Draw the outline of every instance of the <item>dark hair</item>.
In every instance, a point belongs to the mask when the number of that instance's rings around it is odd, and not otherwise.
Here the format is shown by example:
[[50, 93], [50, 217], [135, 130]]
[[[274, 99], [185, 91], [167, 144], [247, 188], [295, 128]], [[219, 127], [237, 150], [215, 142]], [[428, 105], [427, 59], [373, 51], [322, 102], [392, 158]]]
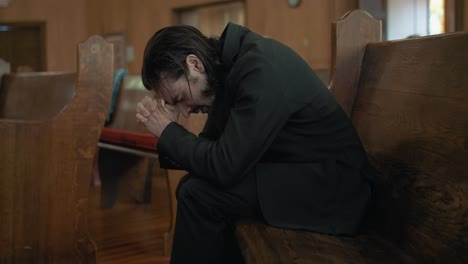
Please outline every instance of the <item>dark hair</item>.
[[[218, 39], [205, 37], [199, 30], [194, 27], [186, 25], [179, 25], [166, 27], [156, 32], [149, 40], [146, 46], [144, 53], [142, 69], [142, 82], [146, 89], [158, 92], [160, 81], [166, 77], [177, 79], [183, 75], [188, 79], [188, 71], [185, 59], [190, 54], [196, 55], [202, 62], [207, 76], [208, 86], [208, 90], [204, 91], [204, 95], [213, 95], [218, 83], [216, 70], [220, 65], [220, 49]], [[162, 76], [163, 73], [169, 76]]]

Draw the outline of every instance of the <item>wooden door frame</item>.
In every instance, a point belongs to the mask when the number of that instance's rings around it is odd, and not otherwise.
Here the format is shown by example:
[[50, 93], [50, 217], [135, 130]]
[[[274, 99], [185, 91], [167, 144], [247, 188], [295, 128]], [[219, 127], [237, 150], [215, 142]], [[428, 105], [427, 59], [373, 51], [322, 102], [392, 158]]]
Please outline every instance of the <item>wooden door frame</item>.
[[464, 0], [445, 0], [445, 32], [463, 31], [464, 27]]

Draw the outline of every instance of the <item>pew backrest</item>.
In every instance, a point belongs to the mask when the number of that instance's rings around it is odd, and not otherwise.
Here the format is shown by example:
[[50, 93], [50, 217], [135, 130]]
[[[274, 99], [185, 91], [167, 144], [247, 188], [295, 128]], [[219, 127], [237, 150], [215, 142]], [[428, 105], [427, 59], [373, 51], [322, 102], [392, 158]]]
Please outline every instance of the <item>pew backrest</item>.
[[98, 140], [110, 104], [113, 66], [113, 48], [100, 37], [94, 36], [78, 46], [79, 63], [74, 96], [61, 111], [41, 120], [22, 120], [5, 117], [0, 117], [0, 263], [95, 263], [95, 248], [87, 228], [87, 218], [88, 196], [93, 159], [97, 149]]
[[0, 93], [0, 118], [18, 119], [27, 120], [42, 120], [46, 118], [51, 117], [63, 110], [75, 94], [76, 80], [76, 73], [68, 72], [42, 72], [40, 73], [34, 72], [32, 73], [12, 73], [3, 75]]
[[151, 92], [150, 92], [144, 88], [140, 75], [126, 75], [121, 82], [120, 90], [117, 99], [115, 106], [115, 110], [112, 117], [111, 122], [107, 126], [108, 128], [135, 132], [148, 132], [143, 126], [139, 126], [136, 121], [136, 105], [146, 96], [152, 96]]
[[361, 64], [364, 56], [366, 45], [371, 42], [378, 42], [382, 40], [382, 22], [373, 18], [365, 11], [360, 10], [353, 12], [349, 12], [340, 19], [332, 23], [331, 34], [332, 53], [330, 79], [330, 89], [336, 99], [343, 109], [349, 116], [352, 110], [357, 91], [361, 69]]
[[[340, 32], [343, 39], [337, 39], [335, 50], [341, 50], [358, 37], [356, 48], [337, 64], [332, 90], [343, 108], [347, 110], [377, 173], [375, 182], [374, 199], [366, 225], [371, 232], [375, 232], [396, 244], [417, 259], [427, 262], [437, 259], [463, 263], [468, 260], [466, 244], [468, 240], [468, 43], [468, 32], [462, 32], [395, 41], [375, 42], [371, 36], [377, 24], [364, 12], [354, 12], [347, 15], [357, 22]], [[365, 24], [371, 27], [366, 32]], [[350, 70], [352, 74], [343, 78]]]

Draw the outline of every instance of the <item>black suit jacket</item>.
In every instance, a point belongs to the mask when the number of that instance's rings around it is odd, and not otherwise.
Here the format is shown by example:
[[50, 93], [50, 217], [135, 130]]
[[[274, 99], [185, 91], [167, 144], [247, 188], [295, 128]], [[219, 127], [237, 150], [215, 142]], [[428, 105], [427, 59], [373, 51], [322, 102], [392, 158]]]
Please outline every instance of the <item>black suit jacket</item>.
[[333, 234], [355, 234], [369, 198], [369, 187], [361, 173], [361, 169], [366, 159], [364, 150], [349, 120], [328, 90], [304, 60], [289, 48], [274, 40], [262, 37], [239, 25], [228, 24], [220, 39], [222, 46], [222, 63], [224, 67], [223, 84], [218, 90], [203, 133], [198, 137], [173, 122], [163, 132], [157, 144], [161, 165], [165, 167], [184, 169], [223, 188], [228, 188], [253, 173], [257, 179], [258, 197], [262, 212], [268, 222], [276, 226], [304, 229]]

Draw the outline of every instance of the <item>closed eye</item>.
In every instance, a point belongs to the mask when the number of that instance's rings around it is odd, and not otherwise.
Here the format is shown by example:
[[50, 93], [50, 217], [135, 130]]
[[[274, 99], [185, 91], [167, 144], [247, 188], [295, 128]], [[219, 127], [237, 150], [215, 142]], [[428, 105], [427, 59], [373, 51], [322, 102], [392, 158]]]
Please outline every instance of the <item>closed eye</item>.
[[176, 97], [172, 100], [171, 105], [173, 105], [174, 106], [178, 104], [181, 100], [177, 98], [179, 97]]

